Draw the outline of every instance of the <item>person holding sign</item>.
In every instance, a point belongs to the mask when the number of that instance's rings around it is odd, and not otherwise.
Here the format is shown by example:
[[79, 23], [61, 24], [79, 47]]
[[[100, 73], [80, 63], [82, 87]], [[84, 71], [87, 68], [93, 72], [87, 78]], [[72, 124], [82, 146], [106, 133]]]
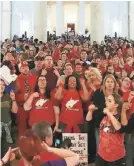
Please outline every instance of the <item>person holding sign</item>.
[[[118, 94], [114, 93], [106, 98], [106, 108], [103, 109], [103, 113], [106, 115], [102, 120], [100, 124], [100, 136], [99, 143], [98, 154], [96, 160], [96, 166], [108, 166], [110, 163], [110, 166], [126, 166], [126, 160], [125, 156], [126, 154], [124, 144], [124, 134], [121, 134], [119, 131], [121, 127], [121, 122], [120, 124], [122, 106], [123, 102], [121, 98]], [[93, 122], [93, 113], [97, 108], [93, 104], [89, 106], [89, 111], [86, 118], [87, 121]]]

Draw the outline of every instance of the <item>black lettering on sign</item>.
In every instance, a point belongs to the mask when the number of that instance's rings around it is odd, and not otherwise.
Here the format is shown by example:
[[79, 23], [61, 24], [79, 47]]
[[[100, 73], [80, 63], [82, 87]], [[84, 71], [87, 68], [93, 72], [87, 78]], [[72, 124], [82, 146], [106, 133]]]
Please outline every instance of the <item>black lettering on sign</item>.
[[85, 143], [78, 142], [78, 147], [85, 147]]
[[84, 142], [85, 138], [85, 137], [80, 135], [79, 136], [79, 140], [83, 140]]
[[75, 140], [75, 137], [73, 136], [68, 137], [70, 136], [64, 136], [64, 139], [68, 139]]
[[83, 154], [83, 150], [75, 150], [71, 148], [69, 149], [78, 154]]
[[70, 147], [77, 147], [77, 143], [72, 143], [72, 146]]

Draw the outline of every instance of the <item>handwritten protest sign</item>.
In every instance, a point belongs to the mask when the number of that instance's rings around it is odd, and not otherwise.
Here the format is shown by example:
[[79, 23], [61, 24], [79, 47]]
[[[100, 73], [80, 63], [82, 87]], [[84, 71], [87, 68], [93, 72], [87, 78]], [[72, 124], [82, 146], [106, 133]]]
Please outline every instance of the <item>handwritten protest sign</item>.
[[78, 166], [82, 165], [80, 166], [86, 166], [88, 162], [88, 151], [87, 140], [88, 142], [87, 138], [87, 134], [85, 133], [63, 133], [63, 140], [67, 138], [71, 139], [72, 145], [70, 149], [71, 150], [80, 155], [80, 165]]

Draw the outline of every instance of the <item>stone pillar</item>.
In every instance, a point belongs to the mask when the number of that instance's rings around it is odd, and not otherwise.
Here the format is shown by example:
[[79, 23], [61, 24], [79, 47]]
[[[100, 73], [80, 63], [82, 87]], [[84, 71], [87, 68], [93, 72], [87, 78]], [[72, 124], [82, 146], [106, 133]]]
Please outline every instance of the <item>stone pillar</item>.
[[79, 1], [79, 5], [78, 16], [78, 25], [79, 29], [78, 33], [81, 35], [85, 35], [85, 5], [86, 5], [84, 1]]
[[97, 41], [99, 44], [103, 39], [104, 41], [104, 34], [105, 36], [104, 31], [104, 2], [100, 1], [92, 1], [91, 4], [91, 44], [93, 41]]
[[132, 1], [127, 2], [129, 3], [129, 38], [133, 40], [134, 40], [134, 2]]
[[64, 33], [64, 14], [63, 5], [62, 1], [56, 1], [56, 36], [61, 36], [62, 33]]
[[47, 40], [47, 1], [35, 1], [34, 16], [34, 38], [38, 38], [38, 39], [43, 41], [44, 42], [48, 41]]
[[10, 39], [11, 37], [11, 3], [13, 2], [9, 1], [2, 1], [0, 7], [1, 5], [1, 14], [0, 12], [1, 16], [1, 22], [0, 20], [1, 24], [1, 33], [0, 37], [1, 35], [1, 39], [3, 42], [6, 38]]

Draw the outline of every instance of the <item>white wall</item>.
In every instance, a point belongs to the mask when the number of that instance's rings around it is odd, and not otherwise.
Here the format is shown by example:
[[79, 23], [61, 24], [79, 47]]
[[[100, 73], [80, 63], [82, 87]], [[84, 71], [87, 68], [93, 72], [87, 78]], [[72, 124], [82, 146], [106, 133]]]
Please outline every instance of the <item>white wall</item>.
[[117, 35], [120, 36], [124, 37], [128, 37], [128, 2], [126, 1], [105, 1], [104, 4], [104, 33], [107, 35], [114, 36], [114, 33], [117, 32]]

